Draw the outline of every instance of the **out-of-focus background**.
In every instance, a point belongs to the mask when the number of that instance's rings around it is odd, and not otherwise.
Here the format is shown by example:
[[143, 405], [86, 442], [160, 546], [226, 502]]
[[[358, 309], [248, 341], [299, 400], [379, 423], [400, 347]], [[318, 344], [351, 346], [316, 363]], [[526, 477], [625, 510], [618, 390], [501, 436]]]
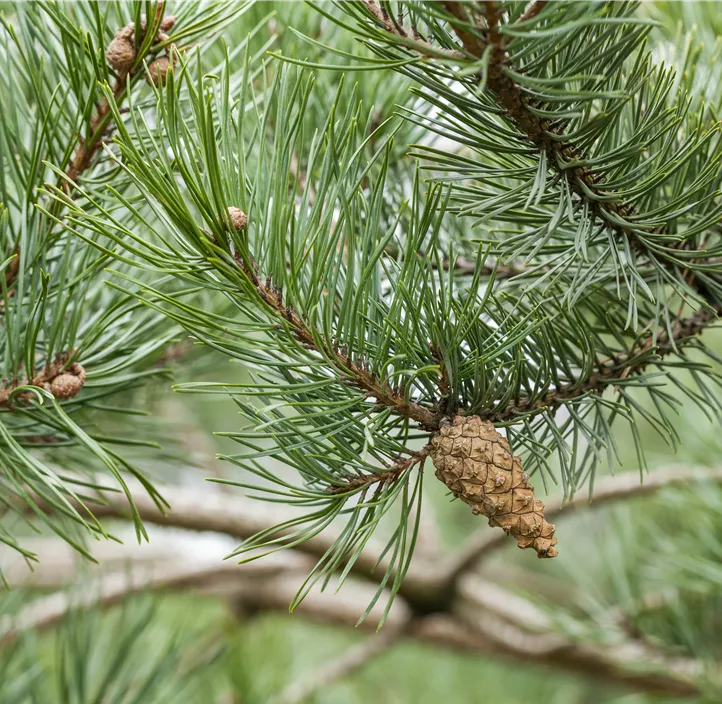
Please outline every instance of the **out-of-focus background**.
[[[334, 595], [334, 584], [290, 615], [286, 609], [307, 568], [308, 556], [288, 551], [242, 567], [223, 559], [239, 541], [232, 521], [250, 521], [274, 505], [253, 504], [236, 489], [206, 482], [206, 477], [233, 478], [236, 468], [215, 458], [236, 451], [233, 441], [221, 434], [239, 429], [240, 421], [234, 402], [225, 396], [176, 393], [164, 378], [148, 384], [115, 402], [150, 412], [147, 418], [130, 417], [114, 432], [142, 433], [163, 443], [164, 451], [128, 451], [150, 476], [165, 485], [175, 513], [188, 509], [188, 527], [148, 522], [149, 542], [138, 545], [130, 522], [109, 515], [104, 524], [121, 542], [94, 542], [88, 547], [100, 563], [94, 566], [53, 535], [29, 535], [26, 545], [40, 556], [33, 572], [14, 552], [0, 550], [0, 564], [13, 589], [0, 597], [4, 622], [0, 660], [0, 702], [206, 702], [254, 704], [263, 702], [374, 703], [500, 702], [641, 704], [662, 701], [722, 701], [718, 664], [722, 655], [722, 440], [719, 424], [671, 386], [667, 391], [681, 402], [676, 429], [681, 441], [678, 451], [663, 442], [649, 423], [638, 426], [650, 468], [643, 478], [649, 492], [634, 491], [641, 473], [633, 441], [620, 431], [617, 441], [619, 483], [600, 476], [597, 488], [606, 500], [589, 509], [585, 496], [555, 517], [561, 555], [553, 561], [540, 561], [508, 544], [486, 546], [487, 528], [458, 502], [450, 501], [441, 484], [428, 481], [415, 562], [420, 572], [435, 569], [437, 554], [449, 562], [474, 546], [479, 557], [458, 565], [466, 576], [454, 611], [462, 624], [481, 622], [481, 632], [445, 631], [442, 619], [417, 631], [405, 624], [403, 597], [398, 600], [388, 624], [379, 632], [353, 626], [368, 604], [369, 587], [359, 578]], [[715, 2], [646, 3], [638, 11], [661, 22], [652, 35], [659, 60], [674, 63], [686, 41], [700, 46], [692, 67], [703, 75], [715, 59], [722, 14]], [[338, 64], [288, 31], [290, 27], [340, 46], [352, 45], [314, 11], [299, 3], [260, 3], [224, 31], [230, 46], [273, 10], [255, 41], [259, 46], [271, 38], [284, 54]], [[181, 343], [171, 364], [175, 382], [226, 381], [243, 378], [244, 370], [212, 352]], [[352, 74], [364, 99], [378, 111], [378, 123], [393, 114], [403, 82], [397, 75]], [[207, 496], [223, 531], [196, 530], [188, 497]], [[722, 336], [715, 330], [705, 333], [705, 341], [722, 355]], [[400, 152], [419, 135], [410, 127], [396, 139]], [[340, 74], [320, 71], [318, 81], [332, 90]], [[547, 488], [552, 506], [562, 489], [550, 484]]]

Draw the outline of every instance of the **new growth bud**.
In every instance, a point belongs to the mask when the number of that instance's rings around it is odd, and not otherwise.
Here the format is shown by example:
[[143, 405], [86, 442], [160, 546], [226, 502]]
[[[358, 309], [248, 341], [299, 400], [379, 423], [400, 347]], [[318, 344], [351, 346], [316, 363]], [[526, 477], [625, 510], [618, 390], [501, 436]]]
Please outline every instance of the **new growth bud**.
[[49, 389], [53, 396], [61, 400], [66, 400], [75, 397], [84, 384], [86, 379], [86, 374], [84, 369], [79, 363], [73, 363], [70, 367], [53, 378], [49, 385]]
[[136, 57], [136, 51], [134, 42], [129, 38], [121, 35], [122, 29], [110, 43], [107, 50], [106, 55], [108, 62], [115, 71], [122, 74], [128, 73], [133, 67]]
[[232, 224], [237, 231], [242, 231], [247, 227], [248, 219], [246, 215], [240, 208], [236, 207], [228, 207], [228, 212], [230, 220]]

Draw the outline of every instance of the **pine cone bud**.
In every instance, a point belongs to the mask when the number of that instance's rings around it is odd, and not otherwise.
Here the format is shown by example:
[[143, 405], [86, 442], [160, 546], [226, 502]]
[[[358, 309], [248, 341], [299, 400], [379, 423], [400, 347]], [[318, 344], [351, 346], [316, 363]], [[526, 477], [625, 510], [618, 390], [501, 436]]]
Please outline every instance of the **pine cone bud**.
[[170, 30], [175, 24], [177, 20], [176, 16], [172, 15], [164, 16], [160, 24], [160, 31], [166, 32]]
[[506, 533], [514, 536], [520, 549], [533, 548], [541, 559], [555, 557], [558, 553], [555, 547], [557, 540], [554, 536], [555, 527], [544, 519], [544, 504], [534, 497], [533, 488], [522, 469], [521, 458], [512, 456], [508, 442], [490, 423], [475, 416], [468, 417], [456, 416], [451, 424], [442, 427], [432, 439], [430, 456], [436, 469], [436, 475], [452, 492], [455, 496], [471, 506], [473, 513], [487, 516], [490, 526], [501, 527]]
[[120, 73], [126, 73], [130, 71], [134, 64], [136, 57], [136, 51], [134, 43], [131, 39], [123, 35], [121, 30], [109, 44], [106, 54], [106, 58], [113, 69]]
[[86, 374], [84, 369], [81, 365], [74, 363], [65, 371], [59, 374], [53, 378], [49, 385], [49, 390], [55, 398], [66, 400], [75, 397], [84, 384], [86, 379]]
[[161, 84], [165, 85], [167, 75], [168, 71], [172, 69], [175, 63], [175, 56], [171, 64], [171, 59], [167, 56], [161, 56], [149, 64], [148, 69], [148, 75], [146, 75], [146, 81], [150, 84], [157, 86]]
[[240, 208], [236, 207], [228, 207], [228, 212], [231, 223], [237, 231], [243, 231], [247, 226], [248, 220], [246, 215]]

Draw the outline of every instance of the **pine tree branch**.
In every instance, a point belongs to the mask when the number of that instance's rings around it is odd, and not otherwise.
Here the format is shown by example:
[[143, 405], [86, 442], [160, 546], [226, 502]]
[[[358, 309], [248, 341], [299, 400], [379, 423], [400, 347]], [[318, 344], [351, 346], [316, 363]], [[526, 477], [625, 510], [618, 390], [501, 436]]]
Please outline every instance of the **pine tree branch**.
[[[163, 486], [162, 493], [172, 510], [164, 513], [137, 482], [127, 481], [134, 498], [134, 508], [144, 523], [196, 531], [221, 533], [243, 541], [299, 515], [278, 504], [261, 503], [241, 496], [209, 491], [200, 492], [172, 486]], [[448, 596], [448, 584], [439, 582], [439, 571], [429, 559], [421, 559], [417, 556], [411, 564], [400, 589], [401, 595], [411, 603], [421, 605], [423, 611], [428, 604], [438, 602]], [[387, 566], [388, 554], [380, 564], [378, 556], [384, 552], [383, 545], [369, 541], [362, 552], [353, 560], [352, 573], [365, 579], [380, 580]], [[91, 506], [95, 518], [130, 518], [130, 510], [124, 493], [105, 490], [95, 501], [86, 497], [86, 504]], [[331, 527], [309, 538], [297, 546], [298, 552], [318, 558], [327, 553], [339, 536], [339, 531]], [[32, 494], [33, 502], [45, 512], [51, 513], [55, 510], [40, 495]], [[74, 498], [68, 497], [69, 504], [79, 509], [83, 508]], [[292, 534], [294, 527], [278, 532], [277, 536]], [[27, 505], [18, 505], [19, 509], [27, 511]], [[357, 615], [350, 625], [356, 625]]]
[[[527, 139], [546, 152], [550, 164], [558, 166], [565, 159], [582, 160], [574, 145], [550, 138], [550, 130], [558, 137], [563, 136], [559, 128], [554, 129], [550, 123], [536, 115], [529, 109], [533, 104], [516, 83], [504, 73], [503, 68], [508, 64], [509, 58], [501, 43], [497, 30], [494, 37], [489, 28], [487, 40], [482, 39], [477, 33], [469, 31], [465, 25], [470, 25], [470, 19], [463, 3], [444, 0], [443, 5], [454, 18], [463, 24], [451, 24], [465, 51], [477, 59], [481, 59], [488, 46], [492, 47], [487, 76], [487, 88], [493, 95], [507, 116]], [[573, 171], [574, 176], [582, 180], [588, 188], [594, 192], [598, 178], [588, 169], [579, 168]], [[491, 26], [491, 18], [498, 22], [493, 2], [484, 2], [488, 22]], [[607, 222], [598, 201], [593, 200], [589, 203], [596, 215]], [[576, 192], [585, 202], [590, 200], [578, 184], [572, 184]], [[609, 222], [611, 228], [619, 231], [619, 226], [613, 222]], [[616, 204], [611, 204], [615, 210], [620, 207]]]
[[394, 20], [383, 5], [379, 5], [373, 0], [364, 0], [365, 5], [374, 16], [379, 23], [383, 25], [387, 32], [394, 34], [403, 40], [404, 43], [423, 55], [432, 58], [446, 58], [454, 60], [464, 60], [464, 56], [461, 52], [435, 47], [420, 37], [415, 27], [412, 27], [411, 37], [404, 27], [402, 23]]
[[[671, 335], [665, 330], [658, 331], [657, 336], [650, 332], [635, 346], [629, 350], [621, 352], [599, 363], [596, 370], [588, 377], [558, 387], [547, 392], [543, 397], [536, 399], [521, 399], [518, 403], [512, 402], [505, 407], [484, 415], [486, 419], [496, 422], [507, 420], [523, 414], [532, 413], [544, 409], [555, 410], [566, 403], [587, 394], [598, 394], [632, 375], [642, 374], [648, 365], [670, 354], [678, 353], [680, 344], [689, 339], [697, 337], [706, 328], [717, 320], [717, 313], [705, 307], [686, 318], [677, 319], [672, 326]], [[656, 350], [656, 357], [644, 356], [651, 349]]]
[[[604, 185], [604, 178], [583, 163], [589, 160], [572, 143], [565, 141], [562, 126], [553, 124], [535, 114], [530, 108], [538, 107], [504, 71], [509, 62], [509, 57], [500, 39], [500, 35], [491, 31], [492, 22], [498, 22], [493, 2], [484, 2], [490, 27], [486, 41], [457, 23], [452, 25], [466, 52], [480, 60], [488, 45], [492, 46], [487, 77], [487, 88], [493, 95], [508, 117], [525, 137], [546, 154], [548, 163], [562, 175], [570, 175], [569, 184], [578, 197], [589, 206], [590, 212], [608, 228], [627, 239], [633, 249], [644, 255], [651, 255], [644, 241], [632, 230], [619, 224], [617, 218], [627, 219], [634, 215], [634, 207], [630, 204], [613, 200], [601, 200], [600, 186]], [[463, 3], [446, 0], [442, 3], [449, 13], [459, 21], [468, 24], [470, 19]], [[687, 281], [707, 303], [718, 308], [716, 299], [703, 283], [698, 281]], [[673, 272], [677, 270], [677, 263], [665, 257], [664, 266]], [[648, 234], [657, 235], [665, 233], [663, 228], [648, 229]], [[569, 162], [579, 162], [583, 164], [570, 169], [566, 167]], [[681, 242], [675, 249], [685, 250], [687, 246]], [[590, 193], [599, 198], [590, 197]]]
[[[694, 338], [717, 319], [716, 312], [706, 307], [685, 318], [677, 319], [672, 325], [671, 334], [665, 330], [658, 330], [656, 335], [650, 332], [634, 347], [598, 363], [597, 370], [589, 376], [550, 390], [540, 398], [513, 400], [503, 408], [497, 408], [482, 416], [493, 422], [500, 422], [543, 410], [555, 410], [564, 404], [588, 394], [597, 394], [633, 375], [642, 374], [649, 364], [665, 356], [679, 351], [679, 345], [688, 339]], [[274, 286], [270, 278], [263, 282], [253, 268], [248, 265], [237, 255], [236, 262], [253, 285], [260, 299], [289, 325], [295, 337], [303, 346], [317, 351], [330, 361], [348, 383], [363, 390], [368, 397], [373, 397], [377, 402], [418, 423], [422, 429], [432, 432], [438, 430], [441, 420], [448, 414], [442, 409], [432, 410], [404, 398], [400, 391], [377, 379], [374, 374], [341, 350], [318, 342], [320, 338], [294, 309], [284, 303], [282, 291]], [[656, 357], [645, 354], [652, 349], [656, 350]], [[371, 475], [374, 481], [380, 481], [380, 475]]]
[[[86, 370], [76, 362], [65, 368], [76, 351], [72, 350], [57, 354], [53, 363], [48, 360], [43, 370], [31, 379], [26, 378], [5, 383], [0, 388], [0, 408], [12, 409], [10, 397], [16, 388], [27, 385], [50, 391], [56, 398], [65, 399], [74, 397], [86, 381]], [[97, 108], [89, 123], [91, 137], [87, 140], [79, 136], [79, 144], [72, 159], [60, 186], [70, 195], [79, 177], [93, 165], [96, 156], [102, 146], [104, 135], [111, 126], [110, 102], [105, 96]], [[112, 88], [113, 99], [117, 102], [126, 91], [129, 81], [137, 72], [129, 65], [116, 70], [117, 75]], [[160, 0], [156, 6], [156, 18], [153, 24], [156, 28], [156, 39], [160, 37], [160, 27], [169, 28], [175, 21], [174, 17], [163, 18], [165, 0]], [[5, 287], [10, 289], [18, 274], [20, 267], [20, 248], [16, 247], [15, 256], [5, 272]], [[31, 397], [31, 393], [23, 393], [18, 397], [24, 401]], [[117, 33], [116, 38], [124, 31], [130, 31], [132, 24]], [[72, 390], [61, 382], [68, 381], [73, 385]], [[12, 296], [15, 291], [8, 291], [8, 297]], [[1, 311], [4, 304], [0, 304]]]
[[[90, 130], [91, 136], [87, 141], [79, 136], [79, 145], [66, 171], [67, 179], [63, 180], [62, 187], [68, 191], [72, 190], [74, 184], [78, 179], [93, 163], [96, 155], [103, 145], [105, 134], [108, 128], [107, 121], [109, 117], [110, 107], [108, 99], [104, 97], [90, 121]], [[126, 89], [130, 71], [120, 71], [112, 86], [112, 93], [114, 101], [119, 101]]]
[[502, 39], [499, 32], [500, 18], [495, 0], [486, 0], [483, 5], [485, 16], [486, 16], [488, 40], [490, 44], [501, 47]]
[[[451, 25], [466, 54], [480, 61], [485, 55], [489, 56], [485, 87], [524, 138], [545, 152], [548, 164], [562, 175], [567, 175], [572, 188], [596, 218], [619, 235], [626, 237], [633, 248], [642, 253], [652, 255], [644, 242], [635, 232], [619, 224], [619, 218], [629, 218], [635, 211], [630, 204], [601, 199], [604, 180], [589, 167], [581, 165], [571, 169], [567, 168], [568, 162], [577, 161], [583, 165], [587, 159], [574, 145], [565, 141], [562, 127], [538, 116], [533, 110], [539, 107], [504, 70], [510, 63], [499, 29], [501, 18], [494, 1], [481, 3], [485, 15], [486, 27], [480, 26], [480, 20], [471, 14], [471, 5], [445, 0], [442, 4], [452, 18]], [[632, 349], [622, 351], [599, 363], [589, 376], [550, 390], [540, 398], [519, 399], [485, 414], [485, 418], [494, 422], [509, 421], [521, 415], [555, 409], [587, 394], [597, 394], [632, 375], [641, 374], [654, 359], [648, 353], [653, 346], [657, 351], [656, 359], [678, 351], [678, 343], [698, 335], [715, 320], [722, 307], [704, 285], [688, 270], [683, 277], [711, 307], [699, 311], [688, 318], [678, 319], [671, 325], [671, 335], [665, 331], [650, 332]], [[371, 0], [364, 3], [383, 28], [397, 38], [408, 39], [408, 32]], [[439, 58], [439, 50], [419, 37], [412, 46], [406, 41], [400, 42], [425, 56]], [[534, 3], [519, 21], [531, 19], [541, 12], [545, 3]], [[662, 265], [675, 272], [679, 264], [672, 259], [664, 259]], [[663, 234], [663, 229], [649, 229], [649, 234]], [[681, 250], [686, 245], [680, 244], [675, 248]]]
[[[168, 503], [174, 509], [164, 514], [139, 483], [128, 480], [128, 484], [134, 496], [135, 507], [144, 523], [190, 530], [221, 533], [243, 540], [272, 527], [296, 514], [278, 505], [262, 503], [241, 496], [209, 491], [200, 492], [172, 486], [163, 486], [163, 494], [169, 497]], [[123, 492], [104, 491], [92, 505], [94, 515], [98, 518], [129, 518], [129, 507]], [[299, 551], [318, 557], [326, 552], [335, 538], [332, 530], [314, 537], [298, 546]], [[377, 557], [372, 555], [373, 545], [366, 554], [362, 554], [353, 567], [361, 573], [369, 573], [377, 563]], [[33, 501], [45, 511], [50, 512], [54, 509], [39, 496], [33, 495]], [[74, 499], [69, 498], [70, 505], [79, 506]]]
[[[79, 145], [66, 171], [67, 178], [63, 180], [61, 187], [70, 192], [80, 176], [91, 167], [104, 142], [104, 137], [111, 126], [110, 102], [105, 96], [98, 106], [89, 123], [90, 131], [90, 137], [87, 141], [79, 137]], [[133, 69], [132, 63], [127, 63], [116, 68], [116, 77], [111, 90], [114, 102], [118, 103], [126, 90], [130, 81], [139, 71]], [[149, 51], [157, 40], [162, 27], [169, 28], [175, 21], [175, 17], [166, 18], [162, 21], [165, 5], [165, 0], [161, 0], [156, 4], [155, 21], [150, 24], [155, 28], [156, 35], [149, 46]], [[116, 33], [116, 40], [124, 32], [134, 31], [132, 24]], [[147, 21], [141, 30], [144, 34], [148, 25]], [[136, 46], [141, 46], [141, 42], [136, 41]], [[139, 63], [136, 57], [135, 64]]]
[[335, 345], [331, 346], [323, 342], [321, 338], [295, 310], [284, 302], [283, 291], [274, 285], [269, 276], [263, 282], [253, 267], [248, 266], [240, 256], [236, 255], [235, 261], [254, 287], [261, 301], [287, 324], [298, 342], [308, 349], [313, 350], [324, 356], [347, 383], [363, 391], [367, 398], [373, 398], [380, 405], [385, 406], [417, 423], [424, 429], [432, 431], [438, 427], [443, 414], [406, 399], [399, 388], [394, 388], [386, 381], [382, 381], [361, 362], [355, 361], [346, 353]]
[[[451, 0], [445, 0], [440, 3], [455, 20], [451, 24], [466, 55], [480, 61], [490, 47], [485, 88], [494, 98], [506, 117], [513, 123], [524, 138], [546, 154], [548, 165], [567, 178], [571, 189], [586, 204], [595, 218], [618, 235], [624, 237], [635, 251], [656, 260], [648, 246], [638, 234], [620, 223], [618, 219], [627, 219], [634, 215], [634, 208], [631, 204], [606, 198], [601, 191], [605, 179], [586, 164], [589, 160], [574, 144], [564, 139], [563, 127], [537, 115], [532, 109], [541, 107], [534, 99], [526, 95], [521, 88], [505, 71], [510, 61], [499, 30], [500, 16], [493, 0], [488, 0], [482, 3], [486, 17], [486, 27], [479, 27], [477, 19], [469, 15], [469, 5]], [[397, 23], [391, 21], [387, 14], [372, 0], [365, 0], [366, 6], [385, 30], [400, 39], [401, 43], [429, 58], [439, 58], [443, 53], [450, 58], [458, 58], [460, 51], [441, 50], [422, 40], [408, 41], [408, 32]], [[691, 276], [686, 281], [708, 304], [718, 309], [719, 303], [705, 284]], [[680, 264], [662, 251], [654, 250], [662, 259], [661, 264], [675, 275]], [[524, 20], [531, 19], [541, 12], [545, 3], [535, 2], [523, 16]], [[664, 228], [648, 228], [645, 232], [650, 235], [665, 234]], [[689, 251], [685, 242], [679, 242], [671, 248], [677, 251]], [[569, 163], [578, 163], [578, 166], [569, 167]]]

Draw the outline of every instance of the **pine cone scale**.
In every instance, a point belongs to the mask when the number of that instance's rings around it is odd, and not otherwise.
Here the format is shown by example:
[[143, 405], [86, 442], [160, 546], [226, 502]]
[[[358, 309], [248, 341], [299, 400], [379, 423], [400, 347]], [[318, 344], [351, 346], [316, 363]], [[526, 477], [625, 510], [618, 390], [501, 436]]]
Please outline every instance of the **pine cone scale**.
[[468, 417], [456, 416], [452, 424], [443, 426], [431, 440], [432, 448], [430, 456], [436, 469], [436, 476], [461, 500], [470, 505], [474, 514], [487, 517], [491, 526], [502, 528], [506, 533], [514, 536], [520, 549], [533, 548], [541, 558], [557, 556], [555, 527], [544, 519], [544, 503], [534, 497], [534, 488], [523, 471], [521, 459], [512, 455], [508, 442], [488, 421], [484, 421], [477, 416]]

